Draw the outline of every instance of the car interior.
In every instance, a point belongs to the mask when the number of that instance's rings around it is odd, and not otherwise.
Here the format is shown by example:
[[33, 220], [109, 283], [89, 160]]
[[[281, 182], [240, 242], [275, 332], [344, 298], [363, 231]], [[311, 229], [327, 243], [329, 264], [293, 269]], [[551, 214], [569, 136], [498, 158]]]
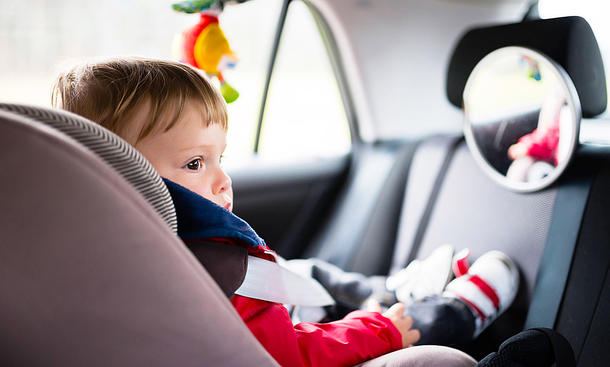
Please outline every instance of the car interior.
[[[478, 360], [497, 350], [501, 342], [527, 328], [544, 327], [556, 330], [570, 342], [578, 366], [602, 366], [610, 364], [609, 344], [605, 336], [610, 326], [610, 192], [610, 122], [606, 112], [608, 98], [604, 60], [597, 41], [601, 38], [584, 18], [576, 16], [542, 18], [538, 13], [538, 2], [437, 0], [427, 2], [286, 0], [281, 3], [261, 105], [259, 134], [284, 28], [292, 3], [306, 4], [324, 40], [349, 126], [351, 148], [347, 153], [328, 157], [270, 164], [256, 157], [244, 165], [227, 169], [232, 178], [236, 199], [234, 213], [248, 222], [275, 252], [287, 259], [317, 257], [348, 271], [372, 275], [390, 275], [446, 243], [471, 251], [473, 260], [489, 250], [501, 250], [513, 259], [520, 269], [520, 287], [515, 303], [473, 342], [457, 347]], [[175, 365], [272, 366], [276, 363], [249, 332], [215, 281], [215, 270], [201, 265], [176, 236], [176, 215], [167, 189], [151, 165], [122, 139], [86, 119], [64, 111], [25, 102], [0, 100], [0, 161], [4, 173], [0, 182], [0, 270], [1, 353], [8, 366], [100, 365]], [[579, 110], [574, 151], [564, 171], [548, 186], [527, 192], [507, 188], [488, 176], [464, 132], [465, 89], [476, 65], [491, 52], [511, 45], [538, 51], [559, 67], [573, 86]], [[501, 150], [506, 151], [519, 137], [537, 127], [530, 111], [511, 117], [522, 130], [502, 135]], [[478, 139], [500, 135], [501, 121], [476, 132]], [[498, 164], [505, 173], [511, 163], [504, 155]]]

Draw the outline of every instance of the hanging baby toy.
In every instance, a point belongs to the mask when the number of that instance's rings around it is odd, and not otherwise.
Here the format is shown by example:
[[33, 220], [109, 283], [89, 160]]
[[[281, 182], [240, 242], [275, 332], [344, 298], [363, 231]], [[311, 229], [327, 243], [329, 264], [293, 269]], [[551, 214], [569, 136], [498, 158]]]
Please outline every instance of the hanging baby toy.
[[[192, 27], [185, 29], [175, 42], [174, 52], [180, 60], [204, 71], [210, 76], [215, 76], [220, 83], [220, 91], [226, 102], [231, 103], [239, 97], [239, 93], [225, 81], [222, 71], [235, 66], [237, 59], [229, 45], [228, 41], [219, 25], [218, 19], [224, 7], [225, 0], [195, 0], [176, 3], [171, 6], [174, 10], [190, 14], [200, 13], [199, 23]], [[247, 0], [233, 0], [239, 3], [245, 2]]]

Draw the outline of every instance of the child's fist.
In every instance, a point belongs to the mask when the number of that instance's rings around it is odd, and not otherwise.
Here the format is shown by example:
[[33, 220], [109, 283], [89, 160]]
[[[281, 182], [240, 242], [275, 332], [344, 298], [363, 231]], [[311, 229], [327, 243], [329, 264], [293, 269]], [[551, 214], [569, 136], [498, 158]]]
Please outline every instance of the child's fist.
[[517, 143], [512, 145], [511, 145], [508, 150], [508, 157], [513, 160], [515, 160], [522, 157], [527, 156], [528, 146], [527, 146], [523, 143]]
[[[404, 304], [399, 302], [391, 306], [383, 315], [384, 316], [391, 320], [394, 325], [399, 331], [402, 337], [402, 342], [403, 348], [409, 347], [411, 346], [420, 339], [420, 332], [416, 329], [411, 329], [413, 322], [412, 317], [404, 315], [405, 309]], [[365, 310], [373, 312], [381, 312], [381, 307], [378, 302], [373, 299], [368, 299], [365, 304]]]
[[420, 334], [419, 330], [415, 329], [411, 329], [413, 322], [412, 317], [404, 315], [405, 311], [404, 304], [399, 302], [391, 306], [383, 315], [384, 316], [391, 320], [394, 325], [399, 331], [402, 337], [403, 348], [410, 347], [416, 342], [420, 339]]

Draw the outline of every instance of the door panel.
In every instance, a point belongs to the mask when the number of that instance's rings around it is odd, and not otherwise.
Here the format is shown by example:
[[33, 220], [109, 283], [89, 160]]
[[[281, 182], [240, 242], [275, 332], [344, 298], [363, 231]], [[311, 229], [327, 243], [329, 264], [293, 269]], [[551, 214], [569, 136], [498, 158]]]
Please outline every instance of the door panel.
[[235, 195], [235, 214], [247, 221], [266, 242], [269, 246], [283, 256], [289, 258], [298, 257], [310, 242], [316, 230], [327, 217], [338, 193], [344, 183], [350, 165], [351, 155], [328, 159], [318, 159], [299, 162], [269, 164], [257, 159], [247, 168], [228, 170], [232, 178]]

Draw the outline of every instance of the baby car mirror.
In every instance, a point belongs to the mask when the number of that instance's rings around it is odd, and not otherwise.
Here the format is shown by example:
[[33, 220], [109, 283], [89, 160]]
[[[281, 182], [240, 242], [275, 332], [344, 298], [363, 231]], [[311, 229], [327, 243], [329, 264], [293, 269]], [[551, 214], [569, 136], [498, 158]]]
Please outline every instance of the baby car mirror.
[[463, 94], [465, 121], [465, 135], [467, 143], [477, 162], [488, 176], [504, 187], [520, 192], [532, 192], [547, 187], [557, 180], [568, 165], [577, 146], [581, 113], [580, 104], [574, 85], [562, 67], [541, 53], [522, 47], [505, 47], [489, 53], [476, 65], [467, 81]]

